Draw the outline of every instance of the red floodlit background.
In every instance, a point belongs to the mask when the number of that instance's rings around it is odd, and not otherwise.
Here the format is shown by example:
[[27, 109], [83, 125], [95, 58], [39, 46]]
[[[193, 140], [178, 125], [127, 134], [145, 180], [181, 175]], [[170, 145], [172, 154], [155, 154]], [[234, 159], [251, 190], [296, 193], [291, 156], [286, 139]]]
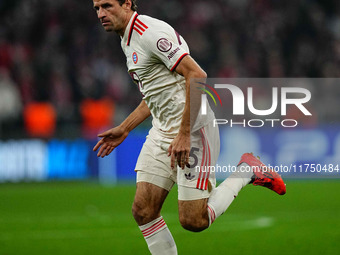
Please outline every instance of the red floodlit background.
[[[141, 98], [136, 88], [128, 76], [125, 65], [125, 57], [121, 51], [119, 36], [105, 32], [101, 27], [92, 8], [92, 1], [46, 1], [1, 1], [0, 8], [0, 138], [5, 139], [14, 138], [37, 137], [48, 138], [52, 137], [73, 138], [80, 136], [93, 137], [98, 131], [119, 123], [137, 105]], [[139, 12], [165, 20], [182, 34], [190, 46], [191, 54], [211, 77], [340, 77], [340, 9], [337, 1], [271, 1], [267, 0], [255, 1], [161, 1], [139, 1]], [[340, 87], [336, 89], [319, 86], [314, 88], [313, 92], [325, 100], [339, 106]], [[339, 121], [338, 107], [330, 107], [330, 109], [315, 109], [321, 117], [319, 121]]]

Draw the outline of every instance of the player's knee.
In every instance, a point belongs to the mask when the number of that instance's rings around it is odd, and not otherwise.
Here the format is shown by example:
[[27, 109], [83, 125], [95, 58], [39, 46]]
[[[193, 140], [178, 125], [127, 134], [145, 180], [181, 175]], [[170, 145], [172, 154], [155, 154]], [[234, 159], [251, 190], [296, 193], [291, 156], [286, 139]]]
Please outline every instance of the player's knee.
[[144, 219], [148, 217], [148, 211], [144, 206], [144, 208], [137, 203], [135, 201], [132, 206], [132, 212], [133, 216], [138, 224], [140, 224], [140, 222], [144, 221]]
[[134, 202], [132, 206], [132, 212], [133, 216], [136, 221], [138, 225], [143, 225], [157, 218], [158, 214], [158, 212], [156, 212], [150, 208], [146, 206], [143, 206], [137, 202]]
[[208, 228], [209, 224], [208, 220], [207, 220], [203, 218], [196, 218], [188, 217], [184, 215], [180, 215], [179, 219], [180, 221], [181, 226], [185, 229], [194, 232], [200, 232]]

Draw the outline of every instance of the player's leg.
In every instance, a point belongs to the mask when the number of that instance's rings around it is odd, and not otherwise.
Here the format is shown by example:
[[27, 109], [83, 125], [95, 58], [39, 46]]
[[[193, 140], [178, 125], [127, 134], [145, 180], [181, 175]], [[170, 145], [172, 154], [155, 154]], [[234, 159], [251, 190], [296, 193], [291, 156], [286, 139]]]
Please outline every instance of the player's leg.
[[[212, 165], [215, 165], [219, 154], [220, 145], [219, 140], [219, 129], [211, 124], [191, 134], [191, 140], [190, 169], [188, 166], [183, 170], [179, 168], [177, 170], [178, 200], [179, 220], [183, 228], [191, 231], [198, 232], [208, 228], [211, 223], [210, 214], [211, 209], [208, 206], [208, 201], [216, 185], [215, 172], [208, 168]], [[234, 193], [226, 196], [226, 202], [234, 199]]]
[[207, 198], [203, 198], [205, 199], [201, 199], [189, 201], [185, 201], [179, 200], [178, 203], [179, 216], [179, 220], [183, 228], [187, 230], [195, 232], [199, 232], [209, 227], [209, 218], [207, 204]]
[[169, 192], [168, 190], [159, 187], [151, 183], [143, 182], [138, 182], [136, 185], [136, 191], [135, 196], [132, 207], [132, 213], [136, 222], [140, 226], [148, 223], [160, 217], [160, 212], [163, 204]]
[[251, 181], [252, 174], [238, 176], [235, 172], [231, 176], [221, 183], [218, 187], [214, 187], [215, 179], [212, 173], [207, 180], [206, 178], [207, 183], [212, 183], [212, 190], [202, 188], [202, 189], [195, 187], [187, 187], [180, 185], [178, 186], [179, 194], [179, 199], [178, 203], [179, 209], [179, 217], [181, 225], [188, 230], [196, 232], [201, 231], [209, 227], [215, 220], [218, 217], [224, 213], [237, 196], [239, 191]]
[[[217, 218], [224, 213], [237, 196], [240, 190], [252, 181], [254, 185], [259, 185], [268, 188], [281, 195], [285, 194], [285, 185], [279, 175], [273, 171], [264, 172], [258, 167], [260, 166], [264, 167], [264, 164], [256, 158], [251, 153], [245, 153], [242, 157], [236, 172], [233, 173], [216, 188], [213, 188], [210, 194], [208, 194], [209, 190], [199, 190], [196, 188], [192, 188], [179, 186], [179, 217], [181, 225], [188, 230], [196, 232], [201, 231], [209, 227], [215, 220]], [[197, 198], [202, 197], [201, 200]]]
[[216, 188], [212, 191], [207, 203], [209, 218], [209, 224], [212, 224], [215, 219], [224, 213], [243, 187], [251, 183], [254, 185], [263, 186], [275, 192], [280, 195], [284, 195], [286, 192], [286, 187], [282, 179], [279, 174], [265, 166], [258, 158], [254, 157], [252, 153], [243, 154], [235, 172], [233, 173]]
[[[268, 170], [262, 162], [249, 153], [245, 153], [242, 157], [235, 171], [216, 188], [215, 173], [205, 166], [214, 166], [216, 162], [219, 152], [219, 137], [218, 130], [210, 125], [200, 131], [201, 140], [193, 138], [192, 142], [199, 150], [196, 149], [199, 167], [195, 169], [185, 169], [178, 173], [179, 205], [179, 214], [181, 225], [186, 229], [193, 231], [202, 231], [211, 225], [217, 217], [224, 213], [236, 197], [241, 189], [252, 181], [254, 185], [258, 185], [266, 187], [281, 195], [285, 193], [285, 186], [281, 178], [277, 173], [270, 171], [263, 173], [264, 168]], [[212, 190], [210, 193], [209, 186], [211, 186]]]
[[174, 240], [165, 222], [160, 213], [163, 204], [169, 192], [168, 190], [160, 187], [154, 184], [146, 182], [137, 182], [136, 192], [132, 208], [132, 212], [135, 219], [143, 235], [148, 246], [149, 250], [151, 254], [168, 254], [170, 255], [177, 254], [177, 248]]
[[137, 184], [135, 197], [132, 208], [133, 215], [145, 239], [151, 254], [177, 254], [177, 249], [173, 238], [167, 226], [160, 213], [163, 204], [169, 192], [175, 183], [174, 178], [175, 173], [171, 172], [170, 164], [167, 164], [166, 160], [169, 160], [167, 156], [166, 150], [162, 149], [158, 135], [152, 129], [144, 144], [136, 165], [137, 177]]
[[[180, 185], [178, 186], [179, 192], [179, 199], [178, 203], [179, 211], [179, 217], [181, 225], [186, 229], [191, 231], [198, 232], [208, 228], [214, 221], [218, 217], [225, 212], [230, 205], [234, 200], [238, 194], [238, 192], [252, 179], [240, 178], [228, 178], [217, 187], [218, 188], [213, 187], [211, 192], [208, 190], [201, 190], [194, 187], [185, 187]], [[213, 181], [211, 177], [208, 181]]]

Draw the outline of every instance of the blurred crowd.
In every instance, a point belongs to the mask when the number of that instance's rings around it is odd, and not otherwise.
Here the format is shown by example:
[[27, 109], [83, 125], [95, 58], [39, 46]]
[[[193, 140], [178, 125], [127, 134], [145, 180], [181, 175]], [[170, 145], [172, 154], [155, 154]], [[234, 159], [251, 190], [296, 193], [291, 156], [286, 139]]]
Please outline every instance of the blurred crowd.
[[[98, 21], [91, 0], [1, 0], [0, 5], [0, 138], [33, 135], [26, 124], [33, 120], [26, 114], [28, 108], [39, 104], [37, 109], [41, 109], [41, 103], [47, 104], [46, 116], [52, 111], [50, 119], [56, 123], [47, 135], [66, 137], [74, 137], [82, 135], [92, 136], [91, 123], [98, 120], [98, 116], [90, 114], [92, 107], [107, 111], [113, 115], [103, 114], [104, 121], [100, 125], [107, 126], [118, 123], [139, 103], [141, 97], [128, 75], [125, 64], [126, 60], [121, 50], [119, 37], [113, 33], [106, 33]], [[137, 2], [140, 14], [145, 14], [164, 20], [173, 26], [188, 42], [192, 56], [207, 72], [209, 77], [340, 77], [340, 6], [337, 0], [297, 0], [293, 1], [271, 0], [217, 0], [213, 1], [195, 0], [159, 0], [145, 1], [141, 0]], [[322, 122], [339, 122], [340, 86], [316, 86], [312, 90], [323, 101], [332, 102], [331, 107], [315, 109]], [[95, 125], [94, 129], [101, 128]]]

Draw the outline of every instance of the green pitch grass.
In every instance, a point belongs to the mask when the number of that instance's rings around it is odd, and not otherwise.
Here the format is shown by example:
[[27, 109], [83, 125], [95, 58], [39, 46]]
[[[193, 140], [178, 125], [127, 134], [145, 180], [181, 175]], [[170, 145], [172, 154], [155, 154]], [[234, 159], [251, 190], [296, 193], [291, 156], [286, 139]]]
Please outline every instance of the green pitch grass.
[[[134, 185], [106, 187], [90, 182], [17, 184], [0, 184], [0, 255], [22, 254], [47, 255], [126, 254], [148, 254], [147, 247], [140, 232], [131, 215], [131, 205], [134, 194]], [[340, 181], [333, 180], [323, 181], [309, 180], [305, 181], [287, 181], [287, 195], [281, 197], [263, 188], [250, 186], [241, 191], [237, 198], [224, 215], [217, 219], [210, 229], [200, 233], [193, 233], [183, 230], [178, 222], [177, 203], [177, 188], [173, 189], [166, 202], [162, 213], [175, 239], [180, 254], [282, 254], [286, 255], [295, 254], [339, 254], [340, 220]]]

